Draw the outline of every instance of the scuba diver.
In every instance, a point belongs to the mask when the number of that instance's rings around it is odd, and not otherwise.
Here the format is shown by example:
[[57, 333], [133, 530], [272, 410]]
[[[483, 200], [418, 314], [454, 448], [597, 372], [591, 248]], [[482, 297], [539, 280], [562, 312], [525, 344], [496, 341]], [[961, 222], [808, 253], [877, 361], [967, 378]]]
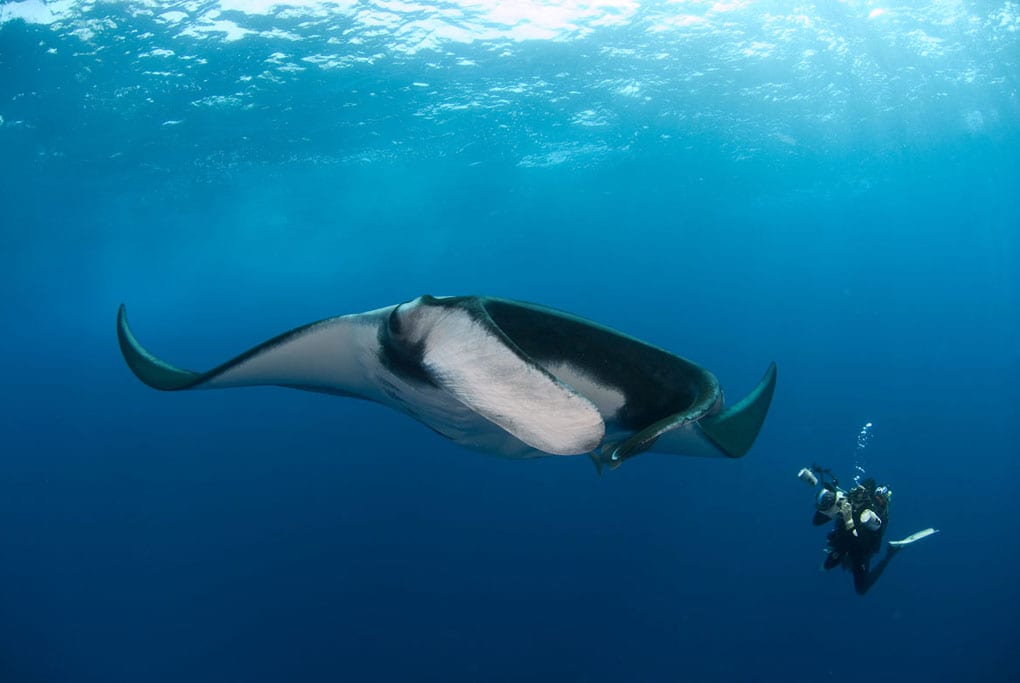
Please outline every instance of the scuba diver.
[[883, 536], [889, 520], [889, 510], [892, 493], [888, 486], [878, 486], [874, 478], [867, 478], [848, 491], [839, 488], [839, 482], [829, 469], [813, 465], [798, 472], [798, 477], [813, 487], [821, 482], [822, 487], [816, 497], [813, 524], [819, 526], [834, 520], [834, 527], [827, 537], [826, 557], [822, 568], [829, 570], [840, 565], [852, 571], [855, 591], [863, 596], [877, 581], [892, 558], [903, 546], [935, 533], [934, 529], [925, 529], [899, 541], [889, 542], [885, 555], [872, 568], [871, 559], [881, 551]]

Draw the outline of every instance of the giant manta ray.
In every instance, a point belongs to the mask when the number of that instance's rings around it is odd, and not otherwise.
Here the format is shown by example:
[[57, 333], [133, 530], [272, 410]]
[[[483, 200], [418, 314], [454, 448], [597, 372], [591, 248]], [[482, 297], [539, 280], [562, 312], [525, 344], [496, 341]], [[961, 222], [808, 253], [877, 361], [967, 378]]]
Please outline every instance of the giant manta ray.
[[763, 423], [774, 392], [776, 369], [773, 362], [756, 388], [739, 402], [726, 407], [716, 376], [695, 363], [596, 323], [544, 306], [489, 297], [425, 297], [363, 313], [329, 318], [279, 335], [204, 373], [179, 369], [153, 356], [139, 344], [129, 328], [124, 305], [118, 311], [117, 328], [121, 352], [134, 374], [148, 386], [165, 391], [273, 385], [371, 400], [400, 410], [462, 446], [511, 458], [590, 454], [600, 472], [644, 451], [739, 458], [749, 450]]

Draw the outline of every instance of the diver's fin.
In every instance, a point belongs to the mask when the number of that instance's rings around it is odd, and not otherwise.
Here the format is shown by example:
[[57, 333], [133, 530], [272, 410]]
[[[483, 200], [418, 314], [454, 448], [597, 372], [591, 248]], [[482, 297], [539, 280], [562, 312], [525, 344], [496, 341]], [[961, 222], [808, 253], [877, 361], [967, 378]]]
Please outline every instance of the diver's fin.
[[756, 388], [741, 400], [714, 416], [703, 418], [697, 423], [711, 441], [729, 457], [738, 458], [746, 454], [751, 447], [760, 430], [769, 408], [774, 393], [776, 378], [776, 364], [771, 363], [764, 376]]
[[927, 528], [910, 535], [903, 539], [895, 541], [890, 541], [889, 545], [894, 548], [900, 548], [928, 537], [938, 532], [938, 530], [933, 528]]

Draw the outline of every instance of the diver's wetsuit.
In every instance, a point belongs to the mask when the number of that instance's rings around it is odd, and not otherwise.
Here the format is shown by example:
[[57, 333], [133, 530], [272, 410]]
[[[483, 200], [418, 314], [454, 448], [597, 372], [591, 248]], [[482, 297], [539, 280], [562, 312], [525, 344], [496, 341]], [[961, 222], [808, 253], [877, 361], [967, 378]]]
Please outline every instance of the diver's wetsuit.
[[[890, 547], [885, 556], [871, 569], [870, 564], [871, 558], [880, 551], [884, 532], [889, 520], [888, 502], [875, 496], [875, 481], [869, 479], [848, 493], [853, 515], [855, 535], [853, 531], [847, 530], [842, 519], [837, 516], [835, 527], [827, 536], [829, 553], [822, 566], [827, 570], [839, 565], [849, 567], [853, 574], [855, 590], [860, 595], [865, 594], [877, 581], [895, 552], [894, 548]], [[882, 524], [877, 531], [870, 530], [860, 521], [860, 515], [866, 509], [870, 509], [881, 518]], [[818, 526], [831, 520], [823, 514], [816, 512], [813, 523]]]

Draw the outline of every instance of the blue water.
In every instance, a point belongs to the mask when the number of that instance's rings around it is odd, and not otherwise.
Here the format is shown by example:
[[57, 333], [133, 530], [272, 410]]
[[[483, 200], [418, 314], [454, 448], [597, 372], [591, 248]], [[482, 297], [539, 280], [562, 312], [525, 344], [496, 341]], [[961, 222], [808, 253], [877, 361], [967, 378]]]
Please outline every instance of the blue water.
[[[437, 3], [86, 2], [0, 2], [0, 350], [0, 682], [189, 681], [797, 681], [1017, 681], [1020, 372], [1020, 9], [1015, 2], [663, 3]], [[599, 477], [585, 456], [512, 462], [463, 450], [403, 416], [373, 404], [276, 388], [165, 394], [143, 387], [122, 363], [113, 327], [117, 305], [127, 302], [137, 336], [156, 353], [181, 366], [203, 370], [297, 324], [406, 301], [422, 294], [484, 294], [541, 302], [605, 323], [694, 360], [716, 373], [732, 400], [750, 390], [773, 359], [780, 369], [774, 404], [753, 451], [737, 462], [645, 454]], [[868, 596], [855, 596], [848, 572], [819, 572], [825, 530], [811, 527], [812, 491], [795, 478], [798, 468], [819, 461], [850, 483], [867, 421], [866, 471], [895, 490], [889, 538], [934, 525], [941, 533], [902, 552]]]

